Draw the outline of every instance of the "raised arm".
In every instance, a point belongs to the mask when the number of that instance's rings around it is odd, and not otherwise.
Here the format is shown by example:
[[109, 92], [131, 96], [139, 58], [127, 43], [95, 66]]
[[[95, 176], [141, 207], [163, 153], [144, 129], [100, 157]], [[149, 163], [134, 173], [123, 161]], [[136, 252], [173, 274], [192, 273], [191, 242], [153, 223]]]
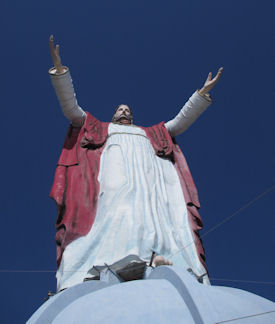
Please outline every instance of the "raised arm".
[[172, 137], [173, 137], [182, 133], [201, 115], [203, 111], [205, 111], [212, 101], [211, 97], [208, 93], [215, 85], [218, 81], [222, 74], [223, 68], [220, 68], [216, 76], [212, 80], [212, 73], [210, 72], [205, 82], [203, 87], [195, 92], [189, 99], [183, 107], [175, 118], [164, 124]]
[[53, 62], [54, 66], [49, 71], [50, 77], [61, 107], [64, 115], [71, 121], [74, 126], [81, 127], [84, 122], [86, 117], [86, 113], [78, 106], [69, 70], [66, 66], [62, 66], [60, 57], [59, 52], [59, 45], [54, 46], [54, 42], [53, 35], [51, 35], [49, 40], [49, 44], [50, 52]]

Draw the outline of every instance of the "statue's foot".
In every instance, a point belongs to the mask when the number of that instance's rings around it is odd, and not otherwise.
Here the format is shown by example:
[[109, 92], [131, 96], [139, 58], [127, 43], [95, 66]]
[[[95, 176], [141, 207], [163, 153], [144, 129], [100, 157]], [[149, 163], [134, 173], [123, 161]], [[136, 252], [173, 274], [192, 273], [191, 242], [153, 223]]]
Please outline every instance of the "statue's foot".
[[160, 256], [156, 256], [153, 261], [153, 265], [156, 267], [162, 265], [173, 265], [173, 263], [167, 259], [163, 258], [165, 257]]

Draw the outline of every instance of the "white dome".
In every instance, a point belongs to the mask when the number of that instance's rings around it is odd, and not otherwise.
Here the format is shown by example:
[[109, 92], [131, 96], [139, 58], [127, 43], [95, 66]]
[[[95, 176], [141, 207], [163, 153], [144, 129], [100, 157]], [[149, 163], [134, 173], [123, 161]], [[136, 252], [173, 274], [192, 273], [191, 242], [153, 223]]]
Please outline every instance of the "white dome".
[[248, 292], [234, 288], [215, 286], [209, 286], [198, 283], [192, 275], [184, 270], [168, 266], [162, 266], [153, 270], [145, 279], [119, 283], [113, 277], [106, 282], [102, 281], [88, 281], [65, 290], [52, 297], [36, 311], [29, 320], [27, 324], [42, 323], [66, 324], [77, 323], [85, 324], [92, 323], [156, 323], [160, 324], [169, 323], [197, 323], [217, 323], [234, 319], [234, 323], [246, 324], [257, 323], [275, 323], [275, 304], [268, 300]]

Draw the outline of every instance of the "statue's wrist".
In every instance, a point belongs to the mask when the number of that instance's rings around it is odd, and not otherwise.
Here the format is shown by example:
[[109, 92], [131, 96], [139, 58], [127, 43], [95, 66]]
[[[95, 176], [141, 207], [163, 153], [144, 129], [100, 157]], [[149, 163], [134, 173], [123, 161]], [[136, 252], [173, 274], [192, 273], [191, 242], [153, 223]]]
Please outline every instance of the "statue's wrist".
[[66, 73], [67, 70], [66, 67], [65, 67], [61, 65], [59, 66], [57, 66], [56, 69], [56, 74], [58, 75]]
[[202, 88], [198, 90], [199, 94], [201, 94], [203, 96], [207, 94], [208, 94], [208, 90], [207, 89], [203, 87], [204, 88]]
[[205, 90], [203, 92], [202, 89], [198, 89], [197, 92], [200, 96], [210, 102], [212, 102], [212, 99], [210, 95], [207, 90], [203, 89]]
[[49, 74], [59, 76], [57, 75], [62, 75], [66, 74], [69, 70], [69, 68], [65, 66], [62, 66], [61, 69], [57, 67], [53, 67], [49, 69]]

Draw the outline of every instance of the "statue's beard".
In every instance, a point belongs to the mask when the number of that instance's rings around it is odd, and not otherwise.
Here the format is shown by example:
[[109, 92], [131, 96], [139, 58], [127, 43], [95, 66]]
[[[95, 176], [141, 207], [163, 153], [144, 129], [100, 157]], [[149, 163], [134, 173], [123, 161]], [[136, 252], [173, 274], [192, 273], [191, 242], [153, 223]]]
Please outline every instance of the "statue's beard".
[[112, 121], [116, 123], [122, 123], [122, 120], [125, 119], [128, 121], [129, 121], [130, 124], [132, 124], [132, 117], [131, 115], [129, 116], [122, 114], [124, 115], [116, 116], [118, 117], [114, 116], [112, 120]]

